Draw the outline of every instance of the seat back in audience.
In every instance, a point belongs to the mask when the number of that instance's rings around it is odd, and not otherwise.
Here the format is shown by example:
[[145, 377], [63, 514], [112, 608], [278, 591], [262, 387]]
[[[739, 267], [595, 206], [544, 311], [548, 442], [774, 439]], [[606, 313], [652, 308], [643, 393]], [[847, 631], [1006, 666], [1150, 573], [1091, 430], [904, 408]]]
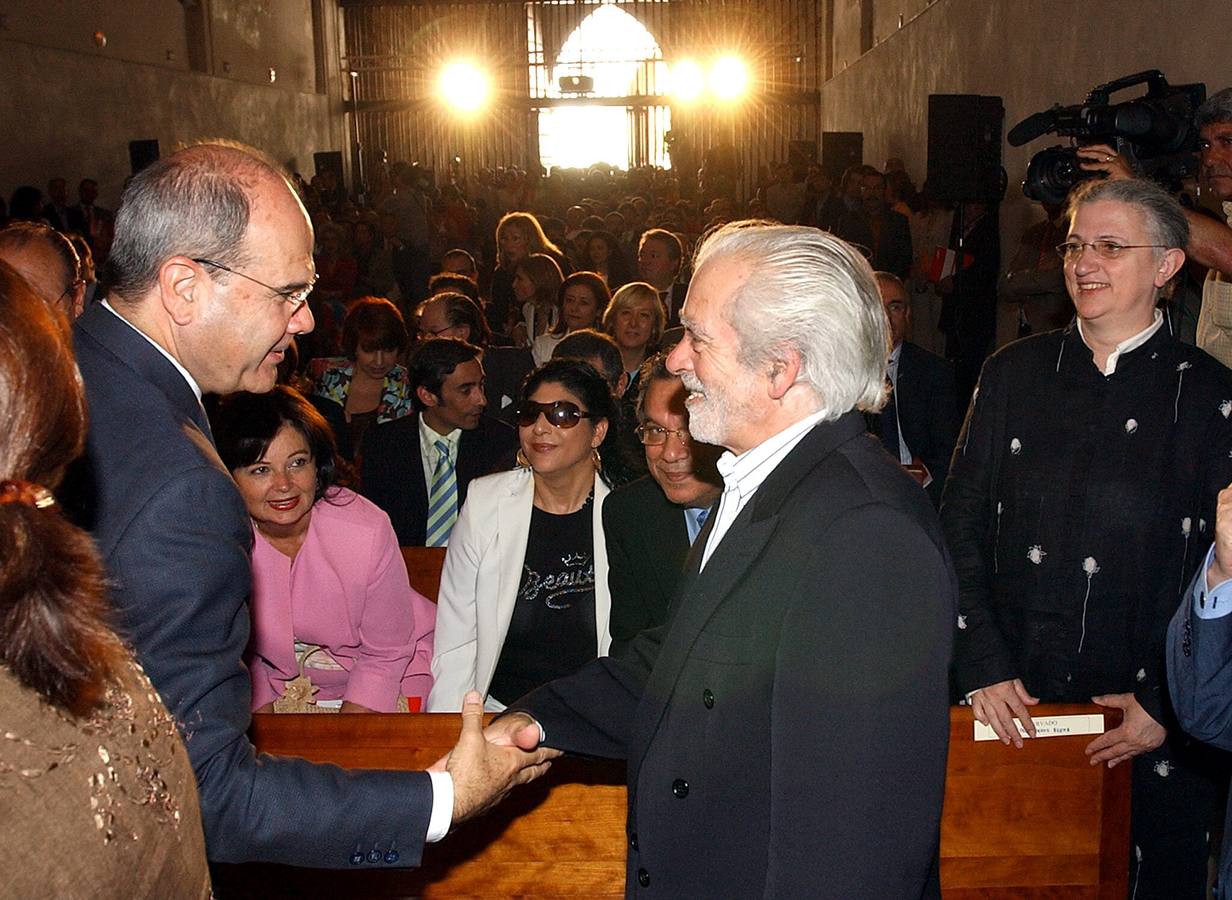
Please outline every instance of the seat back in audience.
[[409, 581], [412, 587], [430, 601], [436, 603], [438, 599], [442, 570], [447, 549], [443, 547], [402, 546], [400, 549], [406, 565]]
[[[1124, 899], [1128, 887], [1130, 765], [1090, 767], [1083, 751], [1093, 734], [1032, 739], [1020, 750], [993, 742], [974, 742], [970, 708], [951, 709], [951, 740], [941, 832], [940, 877], [946, 900], [1046, 898]], [[361, 897], [623, 897], [626, 797], [623, 763], [566, 759], [558, 760], [544, 779], [516, 791], [497, 809], [426, 849], [421, 869], [330, 872], [251, 864], [215, 867], [215, 889], [220, 897], [308, 896]], [[426, 768], [454, 745], [460, 725], [454, 714], [374, 715], [344, 716], [283, 715], [254, 717], [252, 735], [259, 750], [359, 768]], [[1120, 725], [1120, 712], [1087, 705], [1042, 705], [1032, 709], [1037, 717], [1104, 712], [1106, 730]]]

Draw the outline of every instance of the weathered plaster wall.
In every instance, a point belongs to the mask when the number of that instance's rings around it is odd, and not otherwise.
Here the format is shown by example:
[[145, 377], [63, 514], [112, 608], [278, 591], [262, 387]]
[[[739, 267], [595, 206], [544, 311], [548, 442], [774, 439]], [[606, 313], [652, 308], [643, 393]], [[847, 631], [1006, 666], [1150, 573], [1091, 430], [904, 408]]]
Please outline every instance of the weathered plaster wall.
[[[206, 137], [225, 137], [249, 143], [311, 175], [313, 151], [345, 149], [344, 123], [336, 83], [337, 35], [327, 35], [334, 63], [325, 67], [327, 92], [318, 93], [311, 0], [209, 0], [204, 6], [146, 0], [6, 0], [0, 7], [0, 121], [8, 131], [5, 152], [0, 155], [0, 193], [7, 195], [18, 184], [32, 184], [43, 189], [50, 176], [65, 176], [72, 185], [86, 175], [100, 181], [103, 205], [114, 207], [129, 168], [128, 141], [157, 138], [164, 154], [180, 143]], [[321, 3], [328, 23], [336, 14], [335, 2]], [[94, 32], [106, 33], [106, 47], [97, 47]]]

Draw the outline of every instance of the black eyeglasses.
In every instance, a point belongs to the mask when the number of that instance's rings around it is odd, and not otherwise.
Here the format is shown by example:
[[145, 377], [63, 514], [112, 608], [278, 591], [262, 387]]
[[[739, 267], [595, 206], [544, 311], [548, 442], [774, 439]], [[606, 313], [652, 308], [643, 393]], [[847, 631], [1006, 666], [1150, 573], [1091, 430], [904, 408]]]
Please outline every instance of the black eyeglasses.
[[656, 424], [641, 424], [634, 430], [643, 445], [658, 446], [666, 444], [669, 435], [675, 435], [681, 444], [688, 445], [692, 441], [688, 429], [668, 429]]
[[1075, 240], [1062, 243], [1055, 248], [1057, 252], [1065, 262], [1075, 261], [1080, 257], [1084, 249], [1089, 247], [1101, 258], [1112, 260], [1118, 258], [1124, 250], [1143, 248], [1168, 249], [1165, 245], [1124, 245], [1117, 242], [1105, 240], [1099, 240], [1091, 242], [1080, 242]]
[[192, 261], [201, 265], [206, 265], [233, 274], [257, 284], [273, 293], [292, 306], [291, 314], [293, 315], [304, 306], [316, 283], [318, 276], [314, 275], [312, 282], [303, 287], [292, 290], [287, 290], [276, 288], [249, 275], [212, 260], [201, 258], [193, 258]]
[[532, 426], [542, 414], [552, 426], [565, 429], [574, 428], [582, 418], [595, 418], [591, 413], [583, 411], [574, 402], [561, 400], [550, 403], [540, 403], [526, 400], [518, 403], [516, 410], [517, 421], [520, 426]]

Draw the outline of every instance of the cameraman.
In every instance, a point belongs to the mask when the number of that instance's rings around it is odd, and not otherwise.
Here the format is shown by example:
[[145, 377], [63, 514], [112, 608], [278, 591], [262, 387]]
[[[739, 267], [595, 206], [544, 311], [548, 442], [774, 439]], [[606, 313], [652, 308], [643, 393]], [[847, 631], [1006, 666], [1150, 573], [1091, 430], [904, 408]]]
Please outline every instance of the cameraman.
[[[1200, 212], [1186, 209], [1191, 235], [1186, 251], [1187, 257], [1208, 268], [1197, 329], [1197, 345], [1227, 366], [1232, 367], [1232, 228]], [[1232, 225], [1232, 87], [1211, 95], [1197, 110], [1194, 121], [1200, 132], [1201, 177], [1221, 202]], [[1103, 172], [1111, 179], [1135, 178], [1127, 161], [1108, 145], [1095, 144], [1077, 150], [1081, 168], [1088, 171]]]

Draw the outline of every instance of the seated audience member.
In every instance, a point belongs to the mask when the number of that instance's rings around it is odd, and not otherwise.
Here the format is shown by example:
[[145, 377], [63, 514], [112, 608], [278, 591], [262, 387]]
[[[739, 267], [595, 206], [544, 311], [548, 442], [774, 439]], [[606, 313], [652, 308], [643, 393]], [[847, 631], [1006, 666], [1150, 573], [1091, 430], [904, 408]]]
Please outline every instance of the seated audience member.
[[633, 282], [618, 289], [603, 316], [603, 328], [615, 341], [621, 352], [623, 370], [626, 376], [625, 399], [636, 392], [643, 362], [657, 350], [666, 322], [665, 315], [654, 287], [645, 282]]
[[478, 267], [473, 256], [469, 251], [459, 248], [455, 248], [446, 252], [441, 259], [441, 271], [445, 273], [461, 275], [473, 282], [478, 282]]
[[352, 307], [343, 324], [342, 339], [343, 356], [313, 360], [310, 364], [310, 374], [315, 384], [314, 393], [338, 404], [345, 412], [349, 445], [357, 448], [361, 445], [363, 433], [371, 424], [388, 422], [408, 415], [413, 411], [411, 386], [406, 368], [398, 363], [398, 357], [405, 349], [408, 337], [401, 313], [390, 301], [379, 298], [363, 298]]
[[455, 527], [441, 581], [429, 712], [457, 710], [469, 689], [484, 694], [489, 709], [499, 709], [532, 688], [572, 671], [608, 651], [610, 602], [601, 509], [608, 490], [603, 456], [614, 437], [609, 426], [617, 411], [608, 383], [590, 366], [575, 360], [553, 360], [530, 374], [518, 405], [520, 468], [474, 481]]
[[559, 293], [563, 278], [560, 268], [551, 257], [545, 254], [533, 254], [518, 264], [515, 271], [513, 283], [514, 296], [517, 302], [517, 321], [510, 334], [516, 346], [532, 347], [535, 339], [556, 329], [560, 320], [560, 302]]
[[[491, 342], [492, 336], [476, 296], [434, 290], [431, 297], [419, 306], [419, 341], [427, 340], [433, 337], [450, 337], [469, 342], [482, 348], [488, 413], [512, 426], [514, 422], [516, 398], [523, 379], [535, 367], [531, 353], [525, 348], [494, 346]], [[433, 277], [433, 284], [445, 285], [445, 278], [457, 279], [461, 277], [439, 275]]]
[[358, 274], [357, 262], [351, 253], [345, 227], [331, 223], [323, 226], [317, 236], [318, 250], [314, 257], [318, 279], [314, 291], [318, 299], [325, 299], [345, 301], [354, 296]]
[[461, 274], [449, 272], [441, 272], [432, 276], [429, 282], [429, 298], [444, 293], [459, 293], [469, 298], [478, 305], [482, 306], [482, 302], [476, 282]]
[[618, 402], [619, 417], [608, 426], [616, 431], [616, 438], [608, 455], [609, 486], [615, 487], [629, 482], [646, 474], [644, 456], [637, 433], [636, 396], [627, 391], [627, 375], [623, 370], [622, 358], [618, 347], [611, 337], [595, 329], [583, 329], [566, 336], [553, 352], [553, 359], [577, 359], [589, 364], [605, 378]]
[[[332, 434], [324, 418], [298, 392], [280, 385], [268, 394], [237, 393], [223, 403], [213, 423], [220, 457], [234, 477], [251, 518], [254, 538], [253, 555], [252, 632], [246, 656], [252, 679], [254, 712], [272, 712], [279, 697], [291, 703], [290, 711], [302, 711], [303, 702], [339, 702], [342, 712], [391, 712], [407, 704], [419, 709], [431, 685], [430, 667], [434, 606], [412, 589], [389, 517], [372, 503], [340, 485], [340, 465]], [[297, 691], [290, 689], [301, 675], [311, 683]]]
[[588, 270], [570, 274], [561, 284], [559, 291], [560, 316], [552, 330], [534, 339], [531, 350], [535, 363], [541, 365], [553, 356], [552, 351], [564, 336], [577, 330], [595, 327], [601, 320], [611, 298], [607, 285], [599, 275]]
[[891, 209], [886, 201], [885, 176], [872, 167], [864, 166], [859, 184], [860, 204], [840, 217], [834, 225], [834, 235], [868, 251], [868, 257], [875, 269], [891, 272], [900, 278], [907, 278], [913, 258], [909, 221], [906, 216]]
[[36, 187], [29, 185], [23, 185], [16, 188], [10, 197], [8, 213], [10, 222], [30, 222], [42, 224], [47, 224], [43, 216], [44, 205], [42, 192]]
[[470, 481], [511, 463], [517, 439], [511, 426], [483, 415], [486, 403], [481, 348], [454, 338], [434, 338], [422, 342], [409, 359], [409, 378], [414, 387], [415, 414], [371, 428], [365, 436], [361, 456], [361, 481], [363, 493], [389, 515], [401, 546], [446, 546], [458, 511], [466, 497]]
[[112, 211], [97, 205], [99, 189], [97, 181], [90, 178], [80, 180], [78, 187], [79, 203], [68, 210], [69, 219], [68, 224], [70, 229], [83, 235], [90, 244], [96, 259], [105, 260], [109, 254], [114, 231], [114, 216]]
[[[537, 219], [531, 213], [516, 211], [504, 214], [497, 226], [496, 235], [498, 250], [497, 265], [492, 278], [489, 320], [495, 330], [510, 334], [514, 326], [522, 321], [523, 307], [528, 298], [519, 296], [514, 286], [518, 268], [522, 262], [535, 255], [546, 255], [556, 263], [558, 271], [566, 263], [564, 253], [547, 239]], [[554, 299], [555, 286], [552, 293]]]
[[[48, 308], [12, 268], [0, 262], [0, 405], [5, 423], [0, 434], [0, 706], [6, 740], [0, 741], [0, 786], [10, 821], [0, 858], [7, 896], [211, 897], [195, 778], [175, 723], [125, 644], [110, 630], [105, 571], [90, 537], [67, 521], [51, 492], [85, 444], [86, 404], [62, 315]], [[72, 846], [70, 853], [47, 853], [47, 849]]]
[[680, 325], [680, 312], [687, 294], [687, 285], [678, 281], [682, 263], [683, 249], [679, 238], [671, 232], [663, 229], [650, 229], [641, 236], [637, 256], [638, 277], [653, 286], [663, 306], [668, 328]]
[[400, 289], [394, 274], [392, 250], [373, 222], [360, 220], [352, 225], [352, 247], [356, 268], [356, 278], [354, 288], [355, 294], [382, 297], [398, 303], [401, 299]]
[[1133, 765], [1131, 882], [1139, 898], [1205, 898], [1208, 827], [1225, 769], [1213, 765], [1208, 753], [1176, 731], [1166, 698], [1163, 644], [1178, 594], [1201, 567], [1219, 487], [1232, 481], [1232, 423], [1227, 419], [1232, 374], [1203, 352], [1172, 337], [1156, 307], [1161, 290], [1183, 265], [1189, 230], [1180, 205], [1150, 181], [1086, 181], [1071, 194], [1069, 236], [1058, 248], [1078, 318], [1071, 327], [1011, 343], [987, 361], [956, 448], [940, 514], [961, 588], [954, 668], [958, 691], [969, 693], [975, 718], [991, 726], [1006, 744], [1022, 745], [1013, 717], [1034, 737], [1029, 707], [1037, 703], [1096, 703], [1123, 710], [1124, 721], [1086, 746], [1090, 764]]
[[15, 222], [0, 230], [0, 259], [14, 268], [46, 303], [57, 308], [73, 320], [84, 310], [86, 283], [81, 270], [81, 261], [70, 239], [63, 234], [44, 224], [31, 222]]
[[650, 475], [615, 489], [604, 504], [603, 517], [609, 564], [608, 584], [613, 599], [611, 616], [612, 656], [621, 657], [639, 632], [664, 624], [683, 575], [688, 552], [722, 490], [722, 481], [714, 464], [722, 448], [695, 442], [689, 434], [685, 398], [687, 393], [680, 378], [667, 370], [665, 353], [646, 361], [638, 392], [637, 429]]
[[924, 350], [906, 339], [911, 329], [911, 312], [909, 295], [902, 281], [890, 272], [876, 272], [875, 276], [889, 325], [892, 345], [887, 371], [890, 390], [886, 404], [875, 418], [875, 432], [891, 455], [924, 486], [935, 506], [939, 506], [945, 479], [960, 427], [952, 369], [946, 360]]
[[[1169, 626], [1167, 638], [1167, 670], [1170, 698], [1181, 728], [1192, 737], [1225, 751], [1232, 750], [1232, 670], [1227, 666], [1232, 654], [1232, 616], [1232, 597], [1228, 594], [1232, 581], [1232, 487], [1227, 487], [1219, 494], [1214, 533], [1214, 540]], [[1225, 815], [1223, 838], [1215, 890], [1215, 897], [1225, 897], [1232, 878], [1232, 802]]]
[[47, 189], [47, 202], [43, 208], [42, 213], [43, 220], [57, 231], [64, 232], [70, 232], [68, 199], [67, 194], [67, 183], [65, 179], [60, 177], [54, 177], [48, 180]]
[[587, 241], [583, 269], [594, 272], [602, 278], [610, 291], [616, 290], [634, 278], [633, 268], [628, 261], [618, 239], [613, 233], [603, 229], [592, 231]]

